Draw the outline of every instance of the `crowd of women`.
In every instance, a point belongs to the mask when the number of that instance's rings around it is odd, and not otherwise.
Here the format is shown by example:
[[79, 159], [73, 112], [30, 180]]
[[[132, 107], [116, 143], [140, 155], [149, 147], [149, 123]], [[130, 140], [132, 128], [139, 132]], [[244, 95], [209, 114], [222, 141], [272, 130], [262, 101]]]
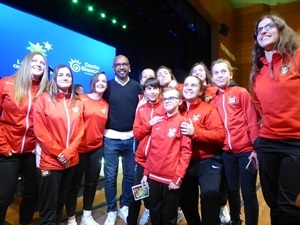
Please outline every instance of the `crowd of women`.
[[[92, 75], [89, 94], [75, 94], [72, 71], [67, 65], [59, 65], [54, 69], [51, 81], [48, 81], [48, 67], [46, 57], [34, 51], [26, 55], [19, 70], [12, 76], [0, 79], [0, 225], [4, 224], [7, 210], [13, 200], [19, 176], [22, 183], [22, 199], [19, 211], [19, 224], [30, 225], [34, 213], [38, 208], [40, 224], [60, 224], [65, 206], [69, 225], [77, 225], [75, 217], [78, 191], [84, 181], [82, 225], [98, 225], [92, 216], [92, 207], [101, 168], [101, 159], [104, 154], [105, 194], [108, 204], [108, 215], [104, 225], [114, 225], [118, 214], [128, 225], [145, 224], [150, 220], [152, 225], [177, 224], [180, 208], [189, 225], [241, 224], [241, 198], [244, 204], [245, 225], [259, 225], [259, 206], [256, 193], [256, 187], [258, 170], [264, 198], [270, 209], [271, 225], [300, 225], [300, 213], [300, 56], [298, 36], [285, 22], [282, 18], [274, 14], [263, 15], [256, 23], [253, 34], [252, 67], [249, 82], [250, 92], [233, 81], [235, 70], [227, 59], [219, 59], [212, 62], [210, 73], [204, 63], [196, 63], [182, 84], [178, 83], [170, 68], [161, 65], [155, 72], [151, 69], [143, 70], [140, 77], [142, 88], [141, 93], [135, 82], [129, 79], [130, 65], [128, 59], [122, 55], [115, 57], [113, 67], [116, 75], [111, 84], [103, 71]], [[125, 154], [135, 160], [136, 166], [128, 159], [124, 160], [123, 172], [125, 179], [120, 200], [120, 210], [116, 211], [115, 168], [116, 161], [111, 156], [112, 143], [116, 144], [114, 134], [123, 142], [130, 143], [135, 154]], [[125, 90], [133, 90], [127, 99], [134, 108], [123, 114], [131, 113], [132, 130], [113, 129], [120, 113], [118, 103], [126, 110], [127, 104], [120, 102], [120, 97], [127, 95]], [[146, 214], [138, 220], [142, 200], [135, 200], [130, 192], [130, 187], [137, 184], [149, 185], [150, 195], [143, 200]], [[231, 218], [220, 221], [220, 214], [228, 202]], [[201, 208], [199, 213], [199, 194]]]

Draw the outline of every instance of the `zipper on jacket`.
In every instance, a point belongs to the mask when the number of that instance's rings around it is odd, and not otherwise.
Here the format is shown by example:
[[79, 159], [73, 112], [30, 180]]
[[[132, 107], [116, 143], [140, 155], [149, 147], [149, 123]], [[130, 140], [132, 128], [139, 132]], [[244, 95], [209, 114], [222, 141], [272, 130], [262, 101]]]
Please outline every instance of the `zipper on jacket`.
[[[147, 158], [149, 148], [151, 140], [151, 135], [149, 135], [149, 137], [147, 141], [147, 143], [145, 149], [145, 157]], [[153, 117], [154, 111], [154, 106], [152, 105], [151, 104], [152, 108], [150, 114], [150, 121]]]
[[70, 134], [70, 118], [67, 105], [65, 96], [65, 94], [63, 99], [64, 101], [64, 106], [66, 111], [67, 121], [67, 135], [66, 146], [67, 148], [69, 144]]
[[25, 122], [26, 126], [24, 134], [22, 138], [22, 142], [21, 146], [20, 153], [23, 153], [25, 143], [26, 139], [26, 135], [29, 128], [29, 115], [32, 104], [31, 93], [31, 91], [29, 91], [28, 94], [28, 103], [27, 114], [25, 118]]
[[227, 135], [228, 139], [227, 137], [229, 147], [232, 152], [234, 152], [234, 151], [231, 144], [231, 137], [228, 126], [228, 117], [227, 112], [225, 106], [225, 93], [222, 89], [220, 92], [222, 93], [222, 106], [224, 113], [225, 117], [224, 120], [224, 124], [226, 131]]

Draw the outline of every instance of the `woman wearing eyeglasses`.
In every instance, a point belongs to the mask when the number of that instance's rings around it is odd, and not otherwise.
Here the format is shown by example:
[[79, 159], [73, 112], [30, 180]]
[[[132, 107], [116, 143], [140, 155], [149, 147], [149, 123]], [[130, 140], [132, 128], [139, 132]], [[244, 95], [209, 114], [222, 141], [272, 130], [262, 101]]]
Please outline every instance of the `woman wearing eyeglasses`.
[[255, 26], [254, 35], [254, 46], [252, 52], [252, 60], [253, 66], [250, 75], [250, 86], [253, 93], [253, 97], [262, 118], [262, 123], [259, 135], [254, 144], [258, 156], [259, 164], [260, 179], [265, 200], [270, 208], [271, 225], [294, 225], [299, 224], [300, 218], [300, 103], [299, 99], [300, 93], [300, 61], [299, 40], [296, 33], [289, 27], [283, 19], [276, 15], [270, 14], [259, 18]]

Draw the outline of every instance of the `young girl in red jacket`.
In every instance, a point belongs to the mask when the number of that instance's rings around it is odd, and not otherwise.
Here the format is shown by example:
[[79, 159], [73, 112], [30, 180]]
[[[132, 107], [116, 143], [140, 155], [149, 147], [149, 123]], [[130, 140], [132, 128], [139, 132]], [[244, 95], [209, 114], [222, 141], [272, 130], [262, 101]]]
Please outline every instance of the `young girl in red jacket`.
[[157, 79], [158, 79], [163, 90], [165, 90], [169, 88], [175, 88], [180, 91], [182, 91], [182, 84], [178, 83], [178, 82], [175, 77], [170, 68], [163, 65], [156, 69], [155, 74]]
[[[162, 120], [162, 116], [164, 112], [163, 105], [161, 99], [161, 88], [159, 82], [156, 78], [152, 77], [145, 80], [143, 87], [144, 92], [144, 96], [147, 100], [146, 104], [141, 105], [137, 110], [133, 126], [133, 130], [134, 136], [139, 142], [135, 155], [136, 166], [135, 173], [134, 185], [140, 184], [143, 175], [147, 157], [150, 149], [150, 127]], [[127, 225], [137, 225], [137, 222], [140, 211], [141, 204], [141, 200], [136, 200], [132, 199], [129, 208], [129, 213], [127, 219]], [[149, 198], [143, 199], [145, 210], [143, 213], [139, 222], [139, 225], [144, 225], [148, 223], [150, 219], [149, 216]]]
[[40, 224], [44, 225], [53, 224], [59, 224], [62, 216], [63, 208], [67, 198], [73, 174], [75, 170], [75, 165], [79, 162], [78, 147], [82, 140], [84, 132], [83, 109], [83, 102], [77, 99], [73, 87], [73, 78], [71, 70], [66, 65], [61, 65], [54, 69], [52, 80], [47, 87], [47, 92], [38, 97], [34, 104], [34, 112], [33, 117], [34, 131], [38, 141], [36, 149], [36, 165], [38, 169], [40, 210]]
[[19, 211], [19, 223], [23, 225], [30, 224], [36, 207], [37, 199], [36, 175], [35, 156], [34, 151], [36, 139], [33, 131], [32, 110], [33, 100], [38, 96], [44, 92], [48, 83], [48, 67], [46, 57], [37, 52], [31, 52], [25, 56], [18, 71], [12, 76], [6, 77], [0, 80], [0, 146], [0, 225], [4, 224], [6, 214], [8, 207], [13, 201], [19, 176], [21, 175], [22, 189], [22, 199]]
[[72, 181], [71, 187], [66, 204], [66, 210], [68, 218], [67, 225], [77, 225], [75, 218], [77, 200], [77, 196], [82, 184], [83, 174], [84, 176], [83, 209], [83, 214], [80, 225], [90, 225], [88, 224], [99, 225], [94, 220], [91, 214], [91, 212], [101, 169], [101, 160], [103, 156], [103, 137], [105, 126], [108, 116], [108, 104], [102, 97], [107, 87], [107, 79], [104, 72], [97, 72], [92, 76], [90, 83], [90, 94], [81, 94], [77, 96], [83, 103], [84, 107], [83, 113], [85, 126], [85, 132], [81, 143], [78, 149], [79, 155], [79, 162], [76, 166]]
[[149, 132], [151, 129], [151, 139], [150, 148], [144, 171], [144, 176], [141, 182], [143, 185], [149, 180], [150, 196], [150, 216], [152, 224], [177, 224], [177, 211], [179, 199], [179, 189], [189, 163], [191, 156], [191, 142], [190, 138], [182, 134], [180, 130], [180, 124], [183, 122], [188, 122], [188, 120], [179, 113], [178, 109], [182, 102], [182, 98], [181, 94], [178, 90], [171, 88], [163, 92], [163, 105], [166, 112], [163, 116], [161, 121], [152, 126], [148, 126]]
[[201, 80], [205, 88], [205, 94], [204, 92], [205, 97], [205, 101], [209, 103], [210, 101], [215, 95], [218, 88], [213, 83], [211, 75], [208, 69], [204, 63], [202, 62], [198, 62], [193, 65], [190, 71], [189, 75], [197, 77]]
[[[202, 62], [196, 62], [192, 67], [189, 75], [194, 76], [200, 79], [202, 82], [205, 89], [204, 94], [205, 98], [204, 101], [210, 103], [211, 99], [216, 95], [218, 88], [218, 87], [213, 84], [213, 81], [210, 73], [208, 69], [204, 63]], [[228, 196], [227, 195], [227, 190], [226, 181], [225, 177], [224, 170], [222, 170], [222, 175], [220, 191], [222, 197], [221, 198], [221, 204], [219, 218], [220, 216], [220, 222], [225, 224], [230, 222], [230, 215], [228, 209], [226, 205]]]
[[250, 159], [254, 165], [257, 165], [257, 160], [256, 153], [253, 148], [253, 144], [257, 137], [259, 129], [257, 113], [249, 93], [245, 88], [239, 87], [232, 82], [234, 68], [231, 66], [230, 62], [224, 59], [218, 59], [212, 63], [211, 69], [212, 73], [212, 77], [215, 84], [219, 89], [216, 95], [210, 103], [217, 107], [224, 124], [226, 137], [223, 148], [223, 152], [221, 156], [223, 160], [225, 175], [227, 180], [228, 190], [228, 198], [232, 223], [234, 225], [241, 225], [240, 212], [241, 205], [240, 190], [240, 186], [244, 203], [245, 220], [247, 225], [258, 225], [258, 202], [256, 192], [256, 186], [257, 172], [253, 171], [249, 172], [246, 168]]
[[[222, 121], [216, 107], [204, 101], [204, 86], [199, 78], [194, 76], [189, 76], [185, 78], [183, 86], [183, 95], [185, 99], [181, 111], [184, 116], [190, 120], [181, 124], [181, 133], [188, 136], [192, 139], [192, 156], [185, 176], [182, 183], [181, 192], [180, 204], [188, 224], [194, 225], [203, 224], [220, 224], [219, 216], [221, 199], [219, 191], [221, 182], [222, 166], [222, 161], [220, 155], [220, 150], [225, 139], [225, 135]], [[199, 185], [201, 192], [201, 220], [199, 214]]]

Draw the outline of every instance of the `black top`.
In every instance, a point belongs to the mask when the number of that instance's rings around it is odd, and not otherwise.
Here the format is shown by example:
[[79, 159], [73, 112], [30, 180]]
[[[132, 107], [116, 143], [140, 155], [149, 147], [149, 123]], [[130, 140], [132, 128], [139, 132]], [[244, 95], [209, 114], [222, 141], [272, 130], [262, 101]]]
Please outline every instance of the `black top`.
[[136, 108], [139, 100], [138, 96], [141, 92], [140, 84], [137, 81], [130, 79], [128, 83], [124, 86], [121, 85], [114, 80], [116, 79], [113, 79], [108, 82], [108, 86], [103, 96], [109, 104], [109, 108], [108, 119], [106, 125], [106, 129], [111, 129], [122, 132], [129, 131], [133, 130], [133, 124], [135, 116]]

